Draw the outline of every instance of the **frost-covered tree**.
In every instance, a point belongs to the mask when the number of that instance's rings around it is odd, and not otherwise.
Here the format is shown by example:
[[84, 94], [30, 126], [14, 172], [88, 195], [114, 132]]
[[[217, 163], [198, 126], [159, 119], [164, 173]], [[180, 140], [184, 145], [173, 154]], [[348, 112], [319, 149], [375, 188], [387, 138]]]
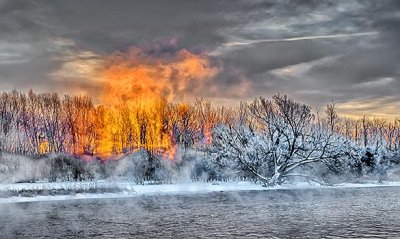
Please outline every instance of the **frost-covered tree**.
[[266, 185], [273, 185], [280, 184], [290, 177], [309, 177], [308, 175], [300, 174], [296, 171], [303, 166], [318, 162], [328, 162], [339, 159], [343, 153], [342, 146], [345, 140], [338, 136], [329, 128], [313, 115], [309, 106], [297, 102], [285, 96], [275, 95], [272, 100], [267, 100], [263, 98], [257, 99], [247, 107], [247, 113], [251, 119], [245, 120], [241, 119], [230, 125], [221, 126], [214, 131], [212, 153], [217, 161], [226, 160], [235, 162], [254, 175], [257, 179], [262, 181]]

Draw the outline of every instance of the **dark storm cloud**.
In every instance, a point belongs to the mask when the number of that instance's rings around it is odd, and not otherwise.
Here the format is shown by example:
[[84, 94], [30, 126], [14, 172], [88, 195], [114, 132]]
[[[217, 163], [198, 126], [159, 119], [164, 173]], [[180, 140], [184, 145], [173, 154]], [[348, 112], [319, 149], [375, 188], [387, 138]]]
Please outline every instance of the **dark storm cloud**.
[[[209, 84], [209, 90], [201, 95], [215, 98], [236, 99], [250, 99], [258, 95], [268, 96], [278, 92], [289, 94], [312, 105], [322, 105], [332, 100], [342, 103], [350, 101], [358, 102], [375, 99], [381, 103], [384, 96], [392, 102], [400, 101], [397, 93], [400, 89], [399, 65], [400, 51], [397, 45], [400, 38], [400, 2], [395, 0], [370, 1], [343, 0], [335, 1], [323, 0], [296, 1], [292, 0], [272, 1], [186, 1], [182, 0], [164, 1], [108, 1], [104, 0], [90, 1], [71, 0], [67, 1], [42, 1], [0, 0], [0, 90], [20, 89], [55, 90], [68, 90], [72, 92], [81, 87], [87, 87], [89, 92], [96, 92], [100, 86], [94, 81], [88, 81], [85, 75], [90, 73], [89, 65], [96, 63], [96, 59], [117, 51], [126, 51], [133, 46], [148, 47], [160, 52], [175, 52], [182, 48], [195, 52], [209, 52], [211, 61], [224, 68]], [[228, 46], [238, 42], [253, 42], [246, 45]], [[174, 44], [162, 44], [167, 41], [174, 41]], [[70, 73], [79, 68], [76, 74]]]
[[53, 10], [51, 16], [58, 29], [54, 29], [58, 36], [73, 39], [81, 46], [98, 51], [113, 51], [117, 49], [123, 49], [138, 44], [144, 44], [166, 38], [177, 36], [181, 38], [181, 47], [193, 48], [198, 46], [213, 47], [224, 41], [223, 37], [217, 32], [225, 27], [230, 27], [240, 23], [239, 19], [235, 21], [225, 19], [224, 11], [228, 13], [239, 9], [232, 8], [228, 2], [204, 1], [122, 1], [114, 3], [105, 0], [97, 1], [56, 1], [57, 5], [53, 6]]

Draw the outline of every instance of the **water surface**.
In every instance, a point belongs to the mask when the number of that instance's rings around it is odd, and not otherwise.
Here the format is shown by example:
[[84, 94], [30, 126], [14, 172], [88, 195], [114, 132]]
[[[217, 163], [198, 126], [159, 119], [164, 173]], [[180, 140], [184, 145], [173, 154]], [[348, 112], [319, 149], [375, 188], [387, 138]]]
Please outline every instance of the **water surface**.
[[96, 199], [0, 204], [0, 238], [139, 238], [207, 238], [211, 237], [264, 238], [334, 238], [338, 237], [369, 238], [400, 238], [400, 187], [380, 187], [374, 188], [312, 189], [224, 192], [184, 195], [147, 196], [115, 199]]

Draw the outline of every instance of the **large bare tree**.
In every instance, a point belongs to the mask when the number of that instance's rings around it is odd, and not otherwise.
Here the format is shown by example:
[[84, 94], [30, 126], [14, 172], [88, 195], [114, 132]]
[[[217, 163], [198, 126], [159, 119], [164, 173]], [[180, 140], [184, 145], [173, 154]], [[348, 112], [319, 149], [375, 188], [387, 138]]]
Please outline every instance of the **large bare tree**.
[[249, 116], [255, 118], [255, 123], [248, 124], [250, 120], [237, 122], [228, 126], [223, 126], [214, 131], [213, 152], [220, 158], [225, 158], [236, 161], [260, 180], [266, 185], [273, 185], [280, 184], [290, 177], [311, 177], [296, 172], [297, 168], [313, 163], [338, 159], [342, 153], [341, 149], [344, 141], [333, 132], [331, 127], [328, 128], [313, 115], [309, 106], [294, 101], [286, 96], [275, 95], [272, 100], [267, 100], [263, 98], [257, 99], [248, 106]]

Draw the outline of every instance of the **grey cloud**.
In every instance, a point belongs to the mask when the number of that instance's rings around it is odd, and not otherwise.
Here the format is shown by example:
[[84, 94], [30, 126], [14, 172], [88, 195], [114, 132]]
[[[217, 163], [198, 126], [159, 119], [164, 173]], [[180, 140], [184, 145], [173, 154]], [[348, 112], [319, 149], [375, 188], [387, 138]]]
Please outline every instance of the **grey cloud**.
[[[271, 1], [216, 1], [212, 0], [198, 1], [175, 0], [171, 1], [109, 1], [105, 0], [89, 1], [72, 0], [68, 1], [52, 0], [25, 1], [17, 0], [0, 0], [0, 88], [45, 89], [60, 91], [69, 87], [73, 93], [76, 86], [97, 90], [98, 86], [90, 84], [82, 79], [63, 78], [56, 81], [51, 79], [52, 73], [60, 69], [68, 60], [68, 56], [84, 51], [99, 55], [106, 55], [116, 51], [126, 51], [133, 46], [149, 47], [161, 53], [186, 48], [193, 52], [215, 52], [228, 42], [246, 40], [257, 41], [264, 39], [299, 38], [310, 36], [378, 32], [373, 36], [327, 39], [308, 39], [286, 42], [258, 42], [243, 48], [230, 49], [210, 56], [211, 61], [224, 68], [213, 81], [207, 83], [208, 91], [198, 93], [212, 98], [247, 99], [260, 95], [266, 96], [279, 92], [289, 94], [312, 105], [320, 105], [328, 102], [332, 99], [340, 101], [352, 101], [390, 96], [396, 100], [399, 87], [399, 67], [400, 51], [397, 45], [400, 37], [400, 2], [395, 0], [311, 0], [297, 1], [293, 0]], [[309, 70], [293, 76], [279, 75], [274, 71], [300, 64], [310, 65]], [[383, 78], [394, 79], [386, 85], [370, 86], [362, 83], [377, 81]], [[58, 39], [72, 43], [60, 47], [53, 42]], [[317, 61], [336, 56], [335, 60], [313, 64]], [[175, 45], [162, 43], [176, 39]]]

